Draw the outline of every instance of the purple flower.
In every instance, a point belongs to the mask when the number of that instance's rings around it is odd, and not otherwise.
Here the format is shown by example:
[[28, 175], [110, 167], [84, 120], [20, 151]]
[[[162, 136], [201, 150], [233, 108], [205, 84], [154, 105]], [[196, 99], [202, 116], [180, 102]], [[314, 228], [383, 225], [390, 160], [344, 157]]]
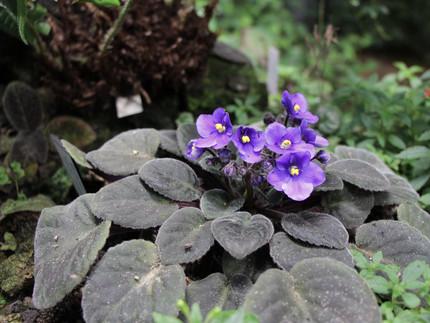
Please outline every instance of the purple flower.
[[277, 159], [275, 168], [268, 174], [267, 179], [270, 184], [273, 185], [276, 190], [282, 191], [290, 198], [297, 201], [301, 201], [307, 199], [313, 191], [314, 187], [322, 184], [325, 180], [324, 171], [319, 166], [314, 163], [310, 162], [311, 156], [309, 152], [297, 152], [293, 153], [287, 153]]
[[320, 163], [325, 164], [329, 162], [331, 158], [330, 153], [324, 150], [319, 150], [315, 157]]
[[265, 142], [265, 133], [262, 131], [257, 131], [251, 127], [247, 127], [239, 126], [234, 135], [233, 140], [234, 145], [237, 147], [240, 156], [242, 160], [248, 163], [255, 163], [261, 161], [260, 151], [264, 148]]
[[318, 117], [314, 115], [308, 111], [307, 102], [303, 94], [297, 93], [291, 96], [288, 91], [284, 91], [282, 95], [282, 105], [287, 109], [287, 114], [296, 119], [305, 119], [308, 123], [313, 124], [318, 121]]
[[288, 128], [278, 122], [274, 122], [267, 127], [265, 132], [266, 138], [267, 148], [276, 153], [280, 154], [284, 154], [288, 152], [309, 151], [312, 159], [315, 154], [315, 150], [313, 145], [305, 143], [302, 139], [301, 132], [299, 128], [295, 128], [291, 127]]
[[203, 153], [206, 150], [203, 148], [199, 148], [195, 147], [195, 143], [197, 140], [198, 139], [193, 139], [188, 143], [187, 148], [187, 152], [185, 153], [188, 158], [194, 160], [198, 159]]
[[200, 115], [196, 122], [197, 131], [201, 137], [195, 143], [195, 147], [201, 148], [212, 147], [215, 149], [220, 149], [227, 145], [230, 141], [233, 135], [233, 127], [230, 120], [229, 115], [223, 108], [217, 108], [212, 115]]
[[329, 141], [326, 139], [320, 136], [316, 135], [316, 133], [313, 129], [309, 129], [308, 127], [308, 123], [306, 120], [302, 120], [300, 127], [301, 134], [303, 139], [305, 142], [313, 145], [316, 147], [320, 148], [325, 147], [329, 145]]

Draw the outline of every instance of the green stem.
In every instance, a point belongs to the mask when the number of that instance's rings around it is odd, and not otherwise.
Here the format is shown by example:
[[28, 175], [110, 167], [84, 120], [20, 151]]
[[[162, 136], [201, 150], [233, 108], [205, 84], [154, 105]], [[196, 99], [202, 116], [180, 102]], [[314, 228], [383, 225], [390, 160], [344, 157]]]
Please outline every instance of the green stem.
[[118, 17], [115, 22], [113, 28], [109, 29], [104, 38], [103, 44], [101, 46], [101, 54], [105, 53], [108, 47], [109, 47], [118, 31], [123, 22], [125, 17], [133, 2], [133, 0], [126, 0], [126, 1], [123, 7], [122, 7]]
[[253, 204], [254, 196], [254, 191], [251, 182], [251, 172], [249, 171], [244, 175], [244, 179], [246, 187], [247, 192], [246, 199], [244, 205], [248, 207], [252, 205]]

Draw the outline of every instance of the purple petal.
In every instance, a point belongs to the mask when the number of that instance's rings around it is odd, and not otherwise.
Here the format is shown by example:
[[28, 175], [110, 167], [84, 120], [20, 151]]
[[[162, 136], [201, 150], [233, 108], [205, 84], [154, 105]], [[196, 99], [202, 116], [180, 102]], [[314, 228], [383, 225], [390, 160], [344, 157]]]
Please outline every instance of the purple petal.
[[224, 123], [224, 117], [229, 114], [227, 113], [226, 113], [224, 108], [220, 107], [215, 110], [214, 111], [211, 117], [212, 117], [214, 123]]
[[212, 115], [200, 115], [197, 119], [196, 123], [197, 131], [201, 137], [205, 138], [210, 136], [212, 133], [216, 131], [215, 124], [213, 120]]
[[319, 118], [311, 113], [312, 112], [307, 111], [306, 112], [299, 116], [298, 117], [298, 118], [306, 120], [308, 123], [313, 124], [317, 123], [319, 119]]
[[316, 136], [316, 138], [314, 142], [313, 141], [313, 145], [319, 148], [327, 147], [329, 145], [329, 141], [327, 139], [320, 136]]
[[273, 122], [275, 123], [272, 123], [267, 127], [265, 131], [266, 137], [266, 141], [268, 145], [275, 145], [279, 143], [282, 137], [286, 134], [287, 130], [287, 128], [283, 125], [277, 122]]
[[287, 196], [292, 199], [296, 201], [302, 201], [308, 198], [312, 192], [314, 187], [311, 183], [307, 183], [300, 180], [300, 177], [296, 178], [293, 178], [290, 182], [282, 184], [282, 189]]
[[300, 179], [304, 182], [311, 183], [314, 187], [322, 184], [325, 180], [325, 176], [324, 172], [321, 167], [320, 167], [316, 164], [312, 162], [307, 167], [303, 169], [300, 175]]
[[291, 99], [293, 107], [296, 105], [297, 105], [301, 108], [300, 109], [298, 112], [299, 114], [307, 111], [308, 107], [306, 99], [304, 95], [300, 93], [295, 93], [295, 94], [291, 96]]
[[312, 154], [308, 151], [299, 151], [301, 152], [297, 152], [291, 153], [291, 159], [288, 168], [293, 165], [297, 166], [299, 169], [303, 169], [307, 167], [309, 165]]
[[282, 95], [282, 105], [288, 109], [288, 108], [292, 107], [291, 97], [288, 91], [286, 90], [285, 90]]
[[276, 159], [276, 167], [281, 170], [285, 170], [290, 168], [292, 164], [292, 154], [289, 152], [288, 152]]
[[312, 158], [315, 156], [316, 152], [314, 147], [312, 144], [308, 144], [304, 142], [299, 142], [301, 143], [291, 145], [291, 146], [288, 150], [292, 152], [309, 152], [310, 154], [310, 158]]
[[282, 185], [291, 181], [291, 177], [288, 172], [289, 171], [282, 171], [276, 168], [275, 168], [268, 174], [267, 179], [267, 180], [277, 191], [282, 191]]
[[206, 138], [201, 138], [197, 139], [194, 145], [195, 147], [202, 148], [213, 147], [217, 144], [218, 134], [219, 133], [215, 133]]
[[250, 144], [252, 143], [248, 143], [244, 145], [243, 146], [243, 151], [239, 151], [242, 160], [248, 163], [255, 163], [260, 161], [261, 159], [260, 153], [259, 151], [257, 152], [254, 151], [254, 147]]
[[264, 148], [265, 144], [265, 132], [263, 131], [256, 131], [255, 134], [253, 134], [251, 138], [250, 138], [255, 151], [260, 151]]
[[218, 134], [216, 140], [216, 144], [212, 147], [215, 149], [220, 149], [226, 146], [231, 140], [231, 136], [230, 136], [226, 133], [222, 133], [224, 134]]
[[301, 133], [299, 128], [296, 128], [290, 127], [286, 129], [286, 132], [284, 136], [282, 137], [281, 142], [282, 142], [286, 139], [290, 140], [293, 143], [299, 143], [301, 140]]

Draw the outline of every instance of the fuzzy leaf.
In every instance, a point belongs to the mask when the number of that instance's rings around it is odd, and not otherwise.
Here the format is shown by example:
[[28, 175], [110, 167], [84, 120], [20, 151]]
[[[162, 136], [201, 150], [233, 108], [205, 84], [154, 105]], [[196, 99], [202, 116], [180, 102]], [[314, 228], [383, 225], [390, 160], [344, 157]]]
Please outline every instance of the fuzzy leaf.
[[213, 307], [217, 306], [225, 310], [236, 309], [243, 304], [246, 294], [252, 286], [252, 283], [249, 278], [243, 275], [237, 275], [233, 276], [229, 279], [224, 275], [220, 273], [214, 273], [201, 280], [193, 282], [186, 288], [186, 300], [188, 304], [198, 303], [200, 307], [203, 317], [206, 317], [209, 312]]
[[275, 234], [270, 242], [270, 254], [274, 261], [282, 268], [287, 271], [291, 270], [292, 267], [299, 262], [305, 259], [324, 257], [338, 260], [351, 267], [355, 266], [352, 256], [346, 248], [342, 249], [334, 249], [323, 247], [319, 247], [295, 240], [291, 238], [283, 232], [279, 232]]
[[159, 130], [160, 138], [160, 148], [169, 152], [177, 156], [182, 157], [182, 154], [179, 148], [177, 138], [177, 131], [175, 130]]
[[358, 159], [369, 163], [383, 173], [393, 173], [393, 171], [375, 154], [365, 149], [345, 146], [340, 145], [335, 147], [335, 153], [339, 159]]
[[344, 184], [341, 178], [335, 175], [328, 172], [326, 173], [325, 174], [326, 178], [324, 182], [320, 185], [316, 187], [315, 186], [315, 191], [323, 191], [321, 192], [339, 190], [343, 189], [344, 185]]
[[97, 136], [96, 132], [92, 129], [90, 125], [82, 119], [76, 117], [68, 116], [57, 116], [50, 120], [48, 124], [44, 128], [44, 133], [47, 138], [52, 132], [59, 137], [69, 142], [73, 145], [79, 148], [82, 148], [94, 142]]
[[9, 157], [10, 161], [16, 161], [20, 162], [24, 166], [34, 163], [46, 163], [48, 156], [48, 143], [41, 129], [38, 129], [33, 132], [28, 132], [24, 131], [19, 133], [15, 141], [12, 146]]
[[378, 251], [382, 251], [385, 262], [399, 265], [405, 267], [412, 262], [416, 260], [420, 260], [424, 258], [429, 265], [430, 261], [430, 241], [417, 229], [412, 227], [404, 222], [391, 220], [380, 220], [365, 224], [358, 229], [356, 235], [356, 244], [360, 251], [366, 254], [371, 255]]
[[345, 228], [339, 220], [328, 214], [303, 211], [304, 212], [286, 214], [281, 221], [282, 226], [287, 233], [296, 239], [318, 246], [323, 246], [331, 248], [340, 249], [346, 248], [349, 236]]
[[390, 183], [384, 174], [378, 170], [373, 166], [367, 162], [356, 159], [342, 159], [331, 163], [327, 166], [325, 170], [339, 177], [343, 180], [347, 182], [355, 185], [363, 189], [371, 191], [381, 191], [385, 190], [389, 187]]
[[386, 190], [382, 192], [374, 192], [375, 201], [375, 205], [390, 205], [399, 204], [407, 202], [416, 203], [419, 199], [419, 195], [409, 183], [405, 179], [400, 176], [393, 174], [386, 174], [386, 176], [390, 182], [390, 186]]
[[185, 297], [185, 276], [182, 268], [178, 265], [164, 266], [159, 263], [156, 247], [153, 243], [143, 240], [130, 240], [109, 249], [90, 276], [83, 290], [82, 304], [85, 321], [89, 323], [96, 322], [153, 322], [152, 312], [175, 316], [178, 312], [176, 302]]
[[147, 188], [143, 183], [138, 175], [133, 175], [114, 182], [104, 187], [97, 192], [91, 202], [91, 208], [96, 216], [106, 220], [110, 220], [116, 224], [126, 227], [137, 229], [144, 229], [159, 226], [178, 209], [177, 205], [168, 200]]
[[199, 180], [192, 168], [183, 162], [170, 158], [159, 158], [146, 163], [139, 171], [139, 175], [147, 185], [162, 195], [176, 201], [190, 202], [197, 199], [201, 196], [202, 192], [199, 187]]
[[339, 219], [344, 226], [348, 229], [355, 228], [362, 224], [370, 213], [370, 212], [374, 205], [374, 193], [369, 191], [362, 190], [345, 182], [344, 188], [340, 191], [334, 191], [324, 194], [321, 201], [322, 206], [326, 208], [327, 212]]
[[404, 203], [399, 206], [397, 210], [397, 216], [399, 220], [407, 223], [411, 226], [417, 229], [430, 240], [430, 215], [426, 211], [422, 209], [416, 204], [408, 203]]
[[157, 131], [153, 129], [138, 129], [124, 132], [116, 136], [108, 141], [97, 150], [89, 152], [85, 158], [93, 165], [105, 173], [112, 175], [125, 176], [137, 173], [141, 166], [154, 157], [160, 143], [160, 137]]
[[51, 199], [51, 198], [45, 195], [39, 194], [39, 195], [22, 200], [16, 200], [8, 199], [2, 204], [0, 208], [1, 212], [5, 215], [26, 211], [35, 212], [41, 212], [45, 208], [55, 206], [55, 203]]
[[246, 277], [252, 278], [256, 271], [257, 260], [256, 253], [253, 253], [244, 258], [239, 260], [235, 258], [225, 251], [223, 255], [222, 263], [223, 273], [229, 278], [237, 274], [245, 275]]
[[199, 138], [200, 136], [197, 131], [196, 126], [195, 124], [182, 124], [177, 130], [177, 137], [178, 145], [180, 152], [184, 155], [187, 151], [187, 146], [190, 141], [190, 140]]
[[355, 323], [368, 322], [376, 323], [382, 321], [381, 314], [375, 296], [363, 278], [354, 270], [335, 260], [324, 258], [315, 258], [301, 261], [289, 273], [276, 269], [270, 269], [261, 275], [254, 286], [248, 293], [244, 305], [244, 310], [254, 313], [258, 316], [261, 322], [269, 323], [290, 322], [348, 322]]
[[214, 243], [214, 239], [210, 229], [211, 223], [206, 220], [201, 210], [193, 207], [186, 207], [175, 212], [160, 228], [155, 243], [158, 248], [160, 258], [163, 264], [178, 264], [191, 262], [201, 258], [210, 248]]
[[37, 308], [44, 309], [52, 307], [60, 301], [83, 279], [96, 258], [99, 251], [104, 245], [108, 235], [110, 226], [110, 221], [98, 223], [88, 206], [93, 194], [85, 194], [66, 206], [56, 206], [42, 210], [36, 231], [34, 244], [35, 254], [35, 282], [33, 294], [33, 302]]
[[39, 99], [35, 91], [28, 85], [23, 82], [17, 81], [9, 83], [2, 98], [3, 108], [6, 116], [15, 129], [19, 131], [25, 131], [32, 132], [42, 125], [42, 107]]
[[64, 139], [60, 139], [63, 146], [76, 163], [86, 168], [91, 169], [93, 168], [91, 164], [87, 161], [86, 157], [86, 153], [82, 151], [78, 148]]
[[264, 216], [259, 214], [253, 215], [247, 212], [237, 212], [230, 215], [223, 216], [216, 219], [212, 222], [211, 229], [215, 238], [225, 250], [227, 250], [234, 258], [241, 259], [263, 246], [270, 240], [274, 232], [273, 224], [269, 219]]
[[213, 219], [221, 216], [230, 214], [240, 209], [243, 205], [245, 199], [242, 195], [239, 199], [233, 200], [227, 192], [223, 190], [219, 189], [213, 189], [206, 192], [202, 197], [200, 201], [200, 207], [204, 213], [207, 219]]

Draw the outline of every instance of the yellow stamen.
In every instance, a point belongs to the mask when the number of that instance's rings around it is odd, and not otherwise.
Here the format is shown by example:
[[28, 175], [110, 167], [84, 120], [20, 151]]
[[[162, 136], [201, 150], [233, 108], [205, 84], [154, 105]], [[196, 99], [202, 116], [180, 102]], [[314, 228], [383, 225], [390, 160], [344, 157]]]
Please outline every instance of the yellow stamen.
[[290, 169], [290, 174], [294, 176], [295, 174], [296, 176], [299, 175], [299, 168], [298, 170], [297, 166], [292, 166]]
[[216, 125], [215, 123], [215, 128], [217, 129], [219, 133], [224, 133], [226, 131], [225, 126], [224, 127], [221, 123], [217, 123]]
[[250, 138], [247, 136], [242, 136], [242, 141], [244, 144], [250, 142]]
[[280, 146], [281, 148], [286, 149], [290, 148], [291, 144], [291, 141], [287, 140], [284, 140]]
[[193, 151], [195, 148], [194, 144], [191, 148]]
[[296, 113], [300, 110], [300, 107], [297, 103], [296, 106], [295, 104], [293, 108]]

